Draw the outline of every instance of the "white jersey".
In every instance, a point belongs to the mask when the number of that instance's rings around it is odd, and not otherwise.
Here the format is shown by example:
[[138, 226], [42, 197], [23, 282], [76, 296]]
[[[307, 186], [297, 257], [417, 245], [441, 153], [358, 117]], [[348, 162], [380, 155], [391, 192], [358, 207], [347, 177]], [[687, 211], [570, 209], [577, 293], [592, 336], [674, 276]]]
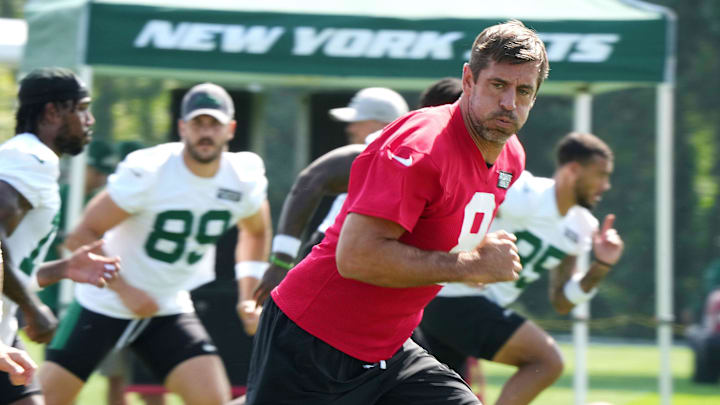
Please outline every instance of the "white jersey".
[[[3, 247], [9, 259], [5, 266], [15, 269], [17, 277], [26, 284], [29, 276], [45, 256], [58, 228], [60, 203], [58, 180], [59, 174], [59, 157], [34, 135], [26, 133], [14, 136], [0, 146], [0, 179], [10, 185], [24, 197], [32, 206], [14, 230], [6, 239]], [[17, 330], [17, 323], [15, 315], [18, 306], [3, 295], [3, 315], [0, 324], [0, 340], [7, 344], [11, 344]]]
[[[109, 177], [107, 191], [114, 202], [131, 216], [104, 234], [106, 253], [110, 256], [119, 256], [122, 261], [121, 273], [128, 283], [149, 293], [159, 305], [157, 316], [191, 312], [193, 308], [188, 289], [198, 284], [197, 273], [213, 274], [215, 241], [229, 228], [245, 217], [255, 214], [266, 198], [267, 184], [263, 162], [259, 156], [251, 152], [223, 153], [219, 170], [213, 178], [196, 177], [186, 166], [182, 156], [184, 147], [182, 143], [169, 143], [131, 153], [118, 167], [115, 173]], [[128, 319], [136, 317], [121, 301], [116, 293], [87, 284], [77, 284], [76, 297], [85, 308], [108, 316]]]
[[505, 200], [498, 209], [497, 217], [491, 226], [491, 231], [504, 230], [515, 234], [520, 257], [523, 266], [519, 279], [513, 282], [504, 282], [488, 284], [481, 289], [475, 288], [459, 283], [451, 283], [445, 286], [439, 295], [444, 296], [457, 296], [482, 295], [502, 306], [507, 306], [518, 298], [526, 286], [540, 278], [543, 273], [556, 268], [567, 255], [579, 256], [592, 248], [592, 236], [598, 225], [597, 219], [586, 209], [575, 205], [562, 217], [558, 211], [555, 190], [555, 181], [549, 178], [535, 177], [526, 170], [507, 192]]

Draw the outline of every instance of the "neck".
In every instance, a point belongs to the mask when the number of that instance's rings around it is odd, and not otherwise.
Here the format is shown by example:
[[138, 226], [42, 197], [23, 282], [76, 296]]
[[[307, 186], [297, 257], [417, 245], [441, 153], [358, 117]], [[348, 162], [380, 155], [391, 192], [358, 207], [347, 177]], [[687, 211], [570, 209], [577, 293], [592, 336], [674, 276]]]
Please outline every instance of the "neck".
[[573, 182], [570, 181], [569, 176], [565, 176], [561, 175], [561, 169], [554, 174], [555, 186], [555, 193], [558, 212], [559, 212], [561, 216], [565, 216], [571, 207], [572, 208], [577, 202], [575, 196], [574, 186]]
[[199, 162], [192, 157], [186, 149], [184, 149], [183, 154], [183, 161], [186, 166], [190, 171], [190, 172], [199, 177], [205, 177], [207, 178], [215, 176], [220, 166], [220, 157], [210, 162], [206, 163]]

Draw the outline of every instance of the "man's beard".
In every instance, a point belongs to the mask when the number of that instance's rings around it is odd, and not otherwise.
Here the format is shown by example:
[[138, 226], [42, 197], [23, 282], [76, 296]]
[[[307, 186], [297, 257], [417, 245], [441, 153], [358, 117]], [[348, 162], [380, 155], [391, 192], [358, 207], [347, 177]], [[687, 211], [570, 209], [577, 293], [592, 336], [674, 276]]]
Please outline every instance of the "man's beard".
[[[190, 156], [196, 161], [204, 164], [209, 163], [215, 160], [219, 157], [223, 150], [223, 146], [218, 146], [216, 150], [208, 155], [204, 157], [196, 148], [196, 146], [200, 146], [204, 139], [199, 141], [194, 145], [189, 142], [186, 142], [186, 147], [188, 151]], [[215, 147], [215, 143], [210, 140], [208, 141]]]
[[[520, 128], [518, 124], [517, 116], [512, 112], [504, 112], [500, 111], [493, 113], [482, 119], [478, 119], [471, 114], [472, 108], [472, 104], [470, 104], [468, 110], [468, 119], [470, 126], [476, 134], [486, 141], [505, 145], [507, 139], [518, 132]], [[495, 128], [491, 129], [486, 126], [485, 123], [500, 117], [504, 117], [513, 122], [514, 125], [510, 128]]]
[[575, 185], [576, 204], [589, 210], [593, 210], [596, 204], [596, 200], [593, 200], [586, 195], [583, 191], [583, 185], [579, 182]]
[[91, 132], [90, 130], [84, 131], [83, 136], [77, 137], [70, 135], [69, 126], [66, 121], [59, 129], [58, 134], [55, 138], [54, 142], [55, 146], [60, 153], [75, 156], [81, 153], [90, 136]]

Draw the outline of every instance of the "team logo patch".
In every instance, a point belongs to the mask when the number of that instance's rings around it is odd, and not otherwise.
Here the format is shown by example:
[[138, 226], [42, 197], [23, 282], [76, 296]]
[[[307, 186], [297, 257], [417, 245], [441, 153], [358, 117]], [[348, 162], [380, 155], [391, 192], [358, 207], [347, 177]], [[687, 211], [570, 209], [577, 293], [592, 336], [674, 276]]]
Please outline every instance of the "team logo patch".
[[564, 234], [564, 236], [571, 240], [572, 242], [577, 243], [579, 240], [579, 236], [576, 232], [569, 228], [566, 228]]
[[217, 198], [220, 199], [228, 200], [237, 202], [241, 200], [242, 196], [242, 192], [221, 188], [220, 187], [217, 194]]
[[504, 189], [508, 189], [510, 185], [513, 176], [511, 173], [503, 171], [499, 171], [497, 186], [500, 188]]

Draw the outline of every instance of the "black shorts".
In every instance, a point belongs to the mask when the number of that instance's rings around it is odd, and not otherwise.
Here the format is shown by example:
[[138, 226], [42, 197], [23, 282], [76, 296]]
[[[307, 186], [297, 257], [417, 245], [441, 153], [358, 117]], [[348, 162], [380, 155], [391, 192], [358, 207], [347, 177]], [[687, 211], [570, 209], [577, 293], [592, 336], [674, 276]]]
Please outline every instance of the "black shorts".
[[461, 377], [441, 363], [409, 339], [397, 353], [386, 361], [370, 364], [346, 355], [301, 329], [280, 310], [269, 298], [264, 306], [254, 343], [248, 379], [247, 405], [272, 405], [294, 404], [333, 405], [462, 404], [481, 404]]
[[466, 361], [469, 356], [488, 360], [492, 360], [495, 355], [505, 344], [526, 319], [509, 309], [504, 308], [482, 296], [445, 297], [437, 296], [426, 306], [420, 327], [430, 352], [439, 360], [462, 375], [466, 375]]
[[[37, 374], [29, 385], [22, 385], [18, 386], [14, 385], [10, 382], [9, 374], [0, 371], [0, 405], [6, 405], [32, 395], [41, 395], [39, 380]], [[24, 344], [16, 337], [11, 347], [26, 351]]]
[[57, 363], [85, 382], [92, 372], [109, 352], [128, 347], [140, 358], [160, 381], [164, 381], [173, 368], [186, 360], [200, 355], [217, 354], [217, 350], [196, 314], [190, 313], [129, 320], [110, 317], [93, 312], [84, 308], [78, 302], [73, 302], [64, 316], [54, 337], [46, 351], [46, 360]]

